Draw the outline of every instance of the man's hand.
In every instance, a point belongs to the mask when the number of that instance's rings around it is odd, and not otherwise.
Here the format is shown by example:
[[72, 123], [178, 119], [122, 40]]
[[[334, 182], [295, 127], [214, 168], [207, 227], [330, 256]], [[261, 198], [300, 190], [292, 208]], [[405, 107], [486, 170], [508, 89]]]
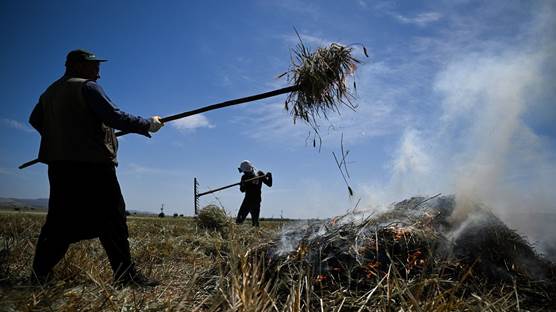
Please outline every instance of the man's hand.
[[151, 132], [153, 133], [158, 131], [164, 124], [161, 120], [161, 117], [159, 116], [153, 116], [149, 118], [149, 132]]

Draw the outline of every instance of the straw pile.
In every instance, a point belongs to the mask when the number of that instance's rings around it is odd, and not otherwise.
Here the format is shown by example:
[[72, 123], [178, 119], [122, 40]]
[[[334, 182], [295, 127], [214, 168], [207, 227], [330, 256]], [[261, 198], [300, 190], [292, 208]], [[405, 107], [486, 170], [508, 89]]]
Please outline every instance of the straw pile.
[[[542, 308], [555, 306], [556, 282], [555, 265], [541, 258], [525, 240], [491, 213], [481, 209], [472, 217], [455, 227], [447, 220], [455, 205], [455, 199], [449, 196], [430, 199], [416, 197], [396, 204], [387, 213], [363, 218], [350, 214], [327, 221], [294, 226], [284, 230], [281, 236], [263, 249], [266, 261], [267, 279], [278, 285], [276, 291], [278, 297], [287, 300], [291, 294], [292, 281], [305, 278], [313, 284], [307, 287], [317, 293], [320, 301], [337, 302], [339, 294], [343, 296], [343, 304], [385, 310], [385, 306], [396, 309], [418, 305], [418, 301], [431, 303], [430, 309], [443, 309], [454, 304], [453, 300], [483, 300], [477, 294], [493, 295], [488, 292], [490, 285], [497, 285], [508, 290], [505, 298], [514, 297], [508, 307], [523, 306]], [[443, 303], [447, 305], [441, 307], [433, 305]], [[368, 301], [374, 295], [374, 301]]]
[[229, 219], [224, 209], [215, 205], [208, 205], [200, 209], [196, 220], [197, 224], [200, 228], [210, 230], [221, 231], [229, 224]]

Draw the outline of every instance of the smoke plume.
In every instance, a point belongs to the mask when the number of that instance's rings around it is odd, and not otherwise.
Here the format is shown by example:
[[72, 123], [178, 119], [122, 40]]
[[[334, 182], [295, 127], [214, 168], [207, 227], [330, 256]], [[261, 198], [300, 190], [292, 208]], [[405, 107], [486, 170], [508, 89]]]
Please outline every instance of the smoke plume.
[[521, 33], [515, 36], [515, 41], [463, 46], [455, 52], [453, 48], [443, 56], [445, 61], [433, 80], [434, 95], [439, 99], [439, 114], [436, 122], [409, 125], [401, 138], [398, 149], [392, 160], [392, 178], [389, 193], [398, 194], [397, 200], [408, 196], [441, 193], [452, 193], [456, 195], [456, 207], [451, 217], [452, 222], [461, 223], [471, 216], [479, 203], [488, 207], [509, 226], [525, 236], [546, 254], [553, 253], [556, 240], [556, 193], [550, 189], [556, 184], [555, 146], [549, 135], [544, 135], [542, 127], [535, 126], [535, 119], [555, 119], [552, 96], [556, 95], [554, 87], [556, 76], [556, 40], [555, 5], [547, 4]]

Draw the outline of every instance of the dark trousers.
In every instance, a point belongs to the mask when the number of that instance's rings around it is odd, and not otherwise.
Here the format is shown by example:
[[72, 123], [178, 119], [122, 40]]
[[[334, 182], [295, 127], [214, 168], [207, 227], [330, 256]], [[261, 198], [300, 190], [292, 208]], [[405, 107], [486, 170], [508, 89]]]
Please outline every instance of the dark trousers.
[[245, 220], [248, 214], [251, 213], [252, 225], [259, 227], [259, 222], [260, 206], [261, 200], [257, 198], [252, 199], [245, 197], [240, 207], [236, 220], [236, 224], [242, 224]]
[[81, 240], [94, 238], [98, 237], [108, 256], [114, 275], [115, 279], [134, 272], [133, 264], [131, 260], [125, 211], [125, 205], [117, 179], [114, 166], [110, 164], [96, 164], [68, 162], [49, 164], [48, 172], [50, 187], [49, 209], [46, 221], [42, 228], [37, 242], [33, 266], [34, 274], [41, 278], [47, 276], [53, 268], [64, 256], [70, 244]]
[[[60, 239], [55, 239], [49, 238], [42, 231], [37, 243], [33, 264], [33, 270], [37, 277], [46, 277], [54, 267], [64, 256], [69, 247], [70, 243]], [[108, 235], [100, 235], [99, 239], [108, 256], [110, 264], [114, 273], [114, 279], [119, 279], [125, 274], [134, 274], [134, 269], [130, 254], [128, 241], [120, 237], [116, 237]]]

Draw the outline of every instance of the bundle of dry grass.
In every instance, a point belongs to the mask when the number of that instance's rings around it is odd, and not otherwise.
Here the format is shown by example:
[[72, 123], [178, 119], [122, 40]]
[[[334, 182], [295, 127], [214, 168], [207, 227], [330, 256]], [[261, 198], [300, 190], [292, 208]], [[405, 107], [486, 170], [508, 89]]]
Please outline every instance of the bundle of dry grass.
[[335, 43], [327, 47], [318, 48], [315, 52], [311, 52], [300, 40], [294, 52], [294, 58], [291, 69], [283, 75], [287, 75], [288, 81], [298, 88], [286, 98], [285, 107], [295, 119], [301, 119], [311, 125], [314, 129], [318, 128], [317, 118], [322, 117], [327, 118], [327, 112], [339, 112], [340, 105], [345, 105], [353, 110], [357, 107], [351, 102], [353, 96], [347, 85], [347, 78], [355, 72], [357, 64], [361, 62], [352, 56], [352, 48]]
[[201, 228], [211, 230], [221, 231], [228, 225], [229, 219], [224, 209], [221, 208], [215, 205], [208, 205], [201, 209], [198, 214], [197, 219], [197, 225]]

